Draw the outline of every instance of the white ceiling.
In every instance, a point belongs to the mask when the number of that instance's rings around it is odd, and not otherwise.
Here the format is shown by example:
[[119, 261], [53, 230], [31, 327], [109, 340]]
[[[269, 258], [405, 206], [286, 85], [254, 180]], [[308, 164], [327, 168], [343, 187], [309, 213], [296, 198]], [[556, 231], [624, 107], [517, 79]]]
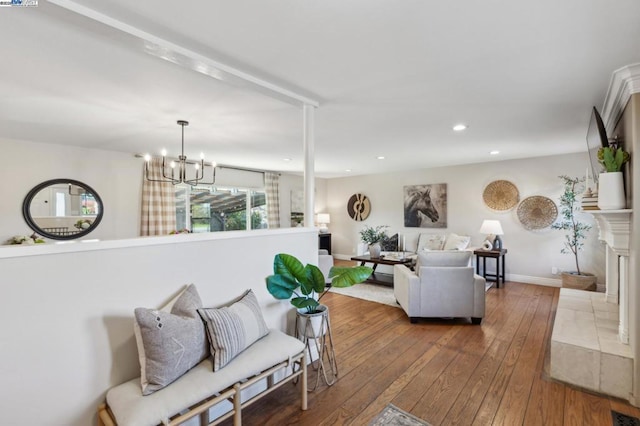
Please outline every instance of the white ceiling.
[[[540, 0], [536, 2], [505, 0], [401, 0], [237, 0], [231, 1], [85, 0], [81, 4], [116, 20], [320, 101], [315, 120], [316, 172], [322, 178], [586, 151], [585, 137], [592, 105], [601, 108], [612, 71], [625, 65], [640, 62], [640, 3], [636, 0]], [[222, 164], [271, 170], [302, 171], [302, 108], [234, 83], [228, 84], [149, 54], [140, 40], [54, 4], [40, 0], [38, 8], [0, 8], [0, 138], [73, 145], [134, 153], [159, 152], [163, 146], [176, 156], [180, 148], [180, 127], [174, 122], [184, 118], [192, 124], [185, 129], [186, 154], [193, 159], [200, 152]], [[470, 125], [464, 133], [453, 133], [452, 126], [460, 121]], [[65, 0], [56, 1], [70, 7], [78, 6]], [[500, 150], [499, 156], [489, 156], [490, 150]]]

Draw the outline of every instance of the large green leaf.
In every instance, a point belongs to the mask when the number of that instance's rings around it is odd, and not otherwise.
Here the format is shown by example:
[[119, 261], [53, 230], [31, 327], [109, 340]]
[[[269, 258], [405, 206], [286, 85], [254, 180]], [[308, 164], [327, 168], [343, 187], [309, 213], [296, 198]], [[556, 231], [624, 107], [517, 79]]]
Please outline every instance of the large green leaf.
[[318, 267], [310, 264], [305, 266], [305, 273], [308, 285], [317, 293], [321, 293], [325, 290], [326, 282], [324, 275]]
[[289, 275], [293, 277], [299, 281], [303, 281], [305, 278], [305, 273], [303, 264], [294, 256], [287, 254], [281, 253], [274, 256], [274, 274]]
[[289, 299], [297, 288], [299, 284], [294, 277], [290, 275], [280, 274], [276, 274], [267, 277], [266, 281], [268, 290], [275, 298], [280, 299]]
[[319, 304], [315, 299], [311, 298], [300, 297], [296, 297], [291, 300], [291, 304], [296, 307], [296, 308], [301, 309], [305, 308], [310, 311], [315, 310], [313, 309], [319, 305]]
[[364, 266], [358, 266], [354, 267], [332, 267], [328, 276], [333, 280], [331, 282], [333, 287], [349, 287], [353, 285], [364, 281], [372, 274], [373, 270], [372, 268]]

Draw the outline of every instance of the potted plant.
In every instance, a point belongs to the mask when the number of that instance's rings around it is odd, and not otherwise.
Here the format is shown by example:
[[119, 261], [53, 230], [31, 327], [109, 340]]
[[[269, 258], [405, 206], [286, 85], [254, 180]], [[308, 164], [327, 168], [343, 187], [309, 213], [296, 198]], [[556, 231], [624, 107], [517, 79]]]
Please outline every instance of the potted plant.
[[[299, 332], [306, 334], [308, 330], [307, 322], [311, 321], [311, 328], [316, 336], [324, 333], [325, 326], [320, 324], [328, 318], [328, 309], [326, 305], [321, 305], [320, 300], [326, 293], [326, 281], [324, 275], [318, 267], [310, 264], [304, 265], [293, 255], [281, 253], [275, 256], [273, 266], [274, 274], [267, 277], [266, 282], [268, 291], [277, 299], [285, 300], [290, 299], [291, 304], [297, 308], [297, 315], [304, 318], [299, 324]], [[334, 267], [330, 269], [329, 275], [332, 287], [348, 287], [366, 280], [373, 271], [370, 267], [363, 266], [349, 267]]]
[[618, 147], [617, 141], [613, 141], [609, 146], [600, 148], [597, 155], [599, 162], [605, 167], [605, 172], [599, 174], [598, 207], [603, 210], [622, 209], [626, 208], [626, 202], [624, 190], [623, 178], [621, 170], [623, 165], [630, 159], [629, 153]]
[[566, 232], [564, 244], [561, 253], [565, 254], [572, 253], [575, 259], [576, 271], [572, 272], [564, 272], [561, 274], [563, 287], [594, 291], [596, 287], [596, 278], [593, 274], [584, 272], [580, 269], [579, 260], [579, 252], [583, 247], [586, 234], [591, 228], [591, 226], [582, 222], [576, 217], [579, 207], [577, 196], [582, 189], [580, 184], [584, 181], [584, 178], [572, 178], [564, 175], [559, 178], [563, 180], [564, 186], [564, 191], [560, 198], [560, 210], [561, 216], [560, 220], [552, 225], [553, 229], [561, 230]]
[[359, 231], [361, 239], [363, 242], [369, 245], [369, 252], [371, 258], [379, 258], [381, 251], [381, 242], [388, 238], [386, 231], [387, 225], [382, 225], [374, 228], [369, 226], [365, 226], [362, 230]]

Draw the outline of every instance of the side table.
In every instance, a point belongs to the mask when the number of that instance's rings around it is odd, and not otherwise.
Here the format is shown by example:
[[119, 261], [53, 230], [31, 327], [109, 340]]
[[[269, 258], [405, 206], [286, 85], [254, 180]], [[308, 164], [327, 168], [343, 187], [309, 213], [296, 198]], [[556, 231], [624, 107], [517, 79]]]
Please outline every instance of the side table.
[[[485, 279], [490, 278], [495, 279], [496, 287], [500, 288], [501, 279], [504, 285], [505, 279], [505, 266], [506, 262], [505, 257], [508, 249], [503, 249], [499, 250], [473, 250], [476, 257], [476, 273], [483, 276]], [[488, 274], [486, 267], [486, 258], [491, 258], [496, 259], [496, 270], [495, 274]], [[483, 264], [482, 274], [480, 274], [480, 258], [482, 258]]]

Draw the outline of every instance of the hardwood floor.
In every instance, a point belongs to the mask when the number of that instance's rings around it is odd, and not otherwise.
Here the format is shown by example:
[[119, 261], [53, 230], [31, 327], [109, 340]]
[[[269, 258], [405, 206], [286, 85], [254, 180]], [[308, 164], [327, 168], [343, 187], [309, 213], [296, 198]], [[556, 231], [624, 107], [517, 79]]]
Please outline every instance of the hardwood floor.
[[611, 409], [640, 418], [640, 410], [620, 400], [590, 393], [548, 379], [549, 344], [559, 291], [555, 288], [507, 282], [504, 287], [487, 291], [486, 315], [480, 327], [472, 325], [465, 320], [424, 320], [412, 325], [402, 309], [331, 293], [322, 299], [330, 308], [333, 334], [339, 369], [339, 380], [331, 387], [324, 386], [309, 394], [309, 410], [302, 412], [299, 407], [299, 395], [297, 386], [285, 386], [243, 411], [243, 425], [367, 425], [389, 402], [435, 425], [611, 425]]

